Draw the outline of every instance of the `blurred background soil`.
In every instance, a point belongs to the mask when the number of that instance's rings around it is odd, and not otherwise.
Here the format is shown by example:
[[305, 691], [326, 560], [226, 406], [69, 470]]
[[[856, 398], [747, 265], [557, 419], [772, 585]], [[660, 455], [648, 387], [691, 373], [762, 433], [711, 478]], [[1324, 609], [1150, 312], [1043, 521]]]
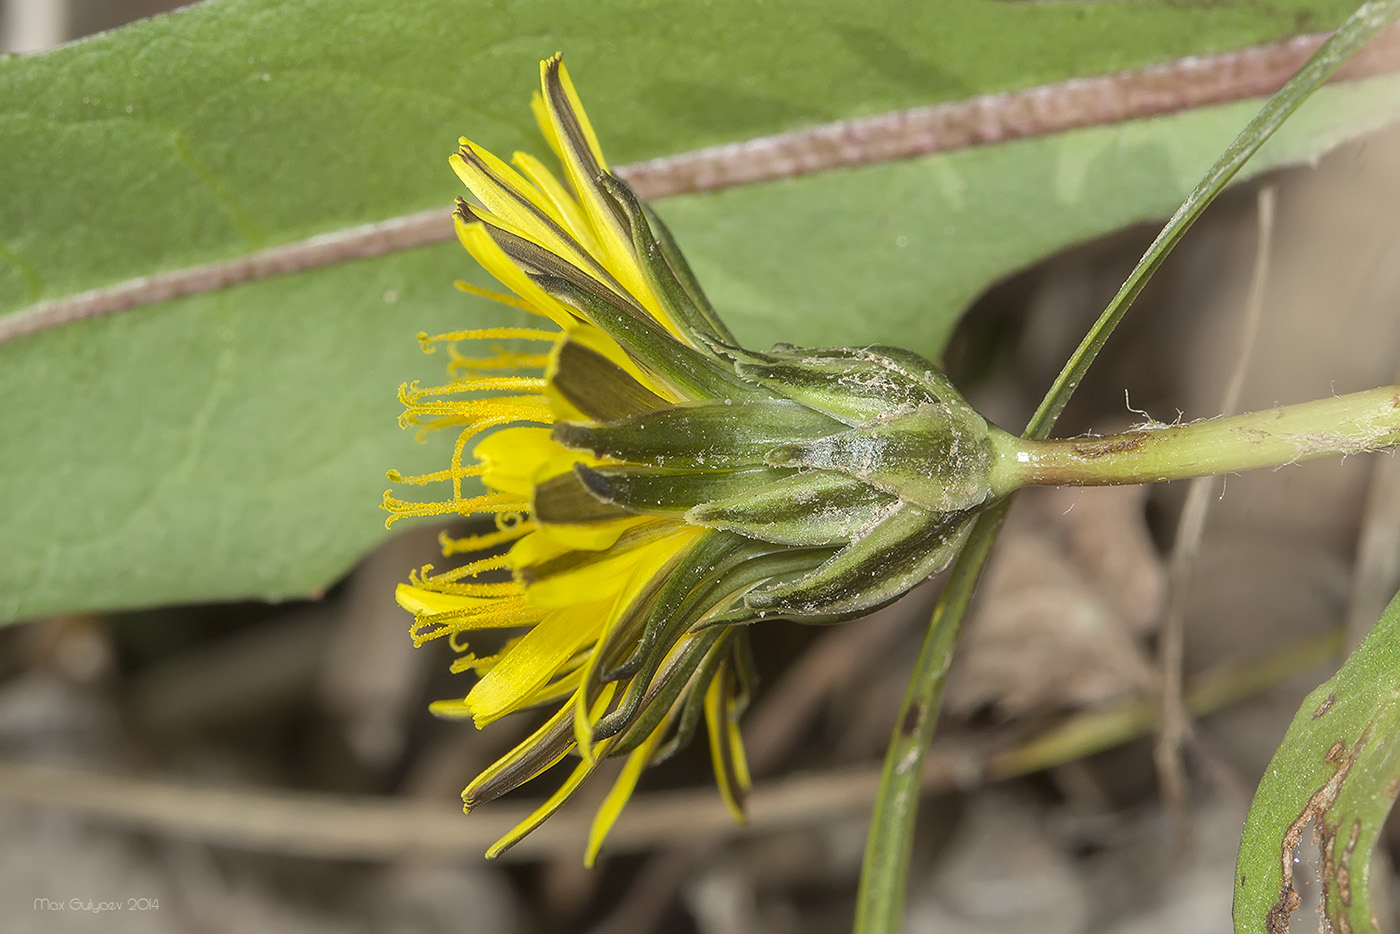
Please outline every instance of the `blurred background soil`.
[[[523, 717], [483, 732], [428, 716], [427, 701], [465, 690], [447, 674], [446, 646], [412, 649], [392, 585], [437, 554], [435, 529], [394, 538], [318, 602], [203, 606], [44, 620], [0, 630], [0, 931], [577, 932], [846, 932], [881, 754], [938, 587], [937, 581], [868, 620], [830, 629], [771, 624], [754, 630], [762, 686], [744, 725], [757, 781], [750, 826], [735, 827], [723, 813], [700, 746], [648, 774], [594, 872], [580, 867], [587, 819], [609, 782], [602, 777], [502, 864], [485, 864], [479, 852], [531, 806], [509, 797], [466, 819], [459, 812], [461, 786], [527, 729]], [[1016, 503], [960, 645], [932, 761], [910, 888], [909, 932], [1227, 932], [1237, 837], [1252, 790], [1304, 694], [1331, 673], [1399, 584], [1400, 469], [1385, 455], [1232, 476], [1202, 491], [1204, 533], [1197, 544], [1181, 532], [1189, 484], [1140, 489], [1031, 491]], [[1220, 413], [1230, 378], [1242, 374], [1241, 410], [1394, 383], [1400, 366], [1400, 132], [1346, 146], [1313, 167], [1278, 174], [1225, 196], [1179, 250], [1110, 344], [1058, 429], [1061, 436]], [[983, 413], [1010, 430], [1019, 429], [1064, 359], [1156, 231], [1144, 227], [1058, 255], [990, 290], [969, 313], [944, 362]], [[160, 2], [7, 0], [1, 37], [9, 48], [34, 48], [171, 6]], [[1064, 724], [1143, 701], [1180, 741], [1155, 741], [1151, 726], [1095, 752], [1063, 742], [1038, 759], [1028, 743]], [[1258, 339], [1240, 359], [1265, 188], [1278, 198]], [[1173, 715], [1173, 683], [1184, 682], [1187, 699], [1203, 674], [1248, 695], [1192, 719]], [[1389, 866], [1400, 838], [1392, 834], [1378, 867], [1377, 898], [1400, 894]], [[1262, 659], [1287, 662], [1257, 684]], [[1304, 910], [1294, 930], [1316, 924]]]

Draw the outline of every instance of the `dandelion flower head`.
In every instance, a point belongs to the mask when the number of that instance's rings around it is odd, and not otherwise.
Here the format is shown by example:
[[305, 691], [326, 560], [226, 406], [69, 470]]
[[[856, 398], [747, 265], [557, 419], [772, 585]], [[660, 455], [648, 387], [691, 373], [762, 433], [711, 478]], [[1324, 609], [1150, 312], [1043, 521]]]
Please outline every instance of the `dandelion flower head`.
[[[486, 532], [443, 542], [444, 555], [470, 558], [445, 572], [425, 567], [397, 589], [398, 602], [414, 615], [415, 642], [446, 638], [458, 654], [452, 670], [477, 675], [464, 697], [435, 703], [435, 714], [471, 719], [479, 728], [525, 708], [552, 710], [541, 726], [472, 782], [462, 794], [468, 811], [577, 756], [555, 793], [487, 853], [497, 856], [555, 812], [607, 756], [626, 759], [589, 833], [586, 861], [592, 861], [644, 769], [671, 754], [704, 726], [719, 789], [737, 818], [750, 782], [737, 722], [753, 685], [746, 626], [768, 616], [830, 623], [887, 604], [947, 563], [971, 516], [990, 496], [976, 469], [990, 457], [985, 425], [928, 362], [909, 352], [883, 347], [745, 351], [719, 319], [660, 217], [611, 171], [559, 55], [543, 61], [533, 111], [563, 173], [522, 152], [506, 162], [465, 138], [450, 163], [475, 200], [458, 199], [454, 218], [460, 242], [510, 294], [459, 286], [529, 313], [539, 325], [465, 330], [421, 339], [426, 349], [451, 348], [450, 380], [440, 386], [401, 386], [402, 424], [458, 433], [448, 468], [421, 476], [389, 475], [397, 483], [442, 491], [425, 502], [384, 495], [389, 517], [493, 516]], [[500, 630], [495, 650], [478, 656], [471, 647], [486, 630]], [[931, 447], [962, 461], [956, 471], [926, 453]]]

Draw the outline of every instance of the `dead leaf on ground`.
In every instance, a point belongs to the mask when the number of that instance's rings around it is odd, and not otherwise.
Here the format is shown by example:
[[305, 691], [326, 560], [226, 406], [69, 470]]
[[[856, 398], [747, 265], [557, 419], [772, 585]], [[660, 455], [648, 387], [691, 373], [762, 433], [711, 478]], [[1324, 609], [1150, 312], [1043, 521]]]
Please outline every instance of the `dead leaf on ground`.
[[962, 714], [990, 705], [1001, 715], [1012, 716], [1039, 709], [1087, 706], [1140, 692], [1150, 687], [1155, 674], [1142, 643], [1157, 623], [1166, 589], [1163, 563], [1148, 534], [1143, 517], [1144, 488], [1122, 488], [1031, 490], [1022, 495], [1010, 517], [984, 581], [984, 588], [966, 630], [949, 687], [948, 702], [952, 711]]

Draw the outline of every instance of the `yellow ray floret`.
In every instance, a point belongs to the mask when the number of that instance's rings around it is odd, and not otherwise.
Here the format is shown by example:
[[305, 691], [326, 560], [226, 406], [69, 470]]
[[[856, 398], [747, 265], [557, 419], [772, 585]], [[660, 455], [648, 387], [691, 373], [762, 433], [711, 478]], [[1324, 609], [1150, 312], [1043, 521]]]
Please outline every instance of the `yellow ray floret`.
[[601, 620], [607, 609], [607, 602], [594, 601], [576, 604], [546, 613], [494, 668], [475, 685], [466, 697], [466, 702], [479, 728], [504, 715], [521, 708], [532, 694], [549, 681], [581, 648], [594, 642], [601, 627]]

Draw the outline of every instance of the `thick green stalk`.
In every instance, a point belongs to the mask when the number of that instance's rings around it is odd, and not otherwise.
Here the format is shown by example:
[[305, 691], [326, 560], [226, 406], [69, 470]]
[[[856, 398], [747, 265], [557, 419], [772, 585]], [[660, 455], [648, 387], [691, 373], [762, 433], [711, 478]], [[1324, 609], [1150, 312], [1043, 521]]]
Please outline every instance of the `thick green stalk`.
[[991, 481], [997, 496], [1027, 485], [1102, 485], [1146, 483], [1184, 479], [1279, 466], [1320, 457], [1374, 451], [1400, 443], [1400, 385], [1228, 417], [1174, 425], [1152, 426], [1108, 436], [1046, 441], [1029, 440], [999, 433], [993, 438], [999, 455]]

